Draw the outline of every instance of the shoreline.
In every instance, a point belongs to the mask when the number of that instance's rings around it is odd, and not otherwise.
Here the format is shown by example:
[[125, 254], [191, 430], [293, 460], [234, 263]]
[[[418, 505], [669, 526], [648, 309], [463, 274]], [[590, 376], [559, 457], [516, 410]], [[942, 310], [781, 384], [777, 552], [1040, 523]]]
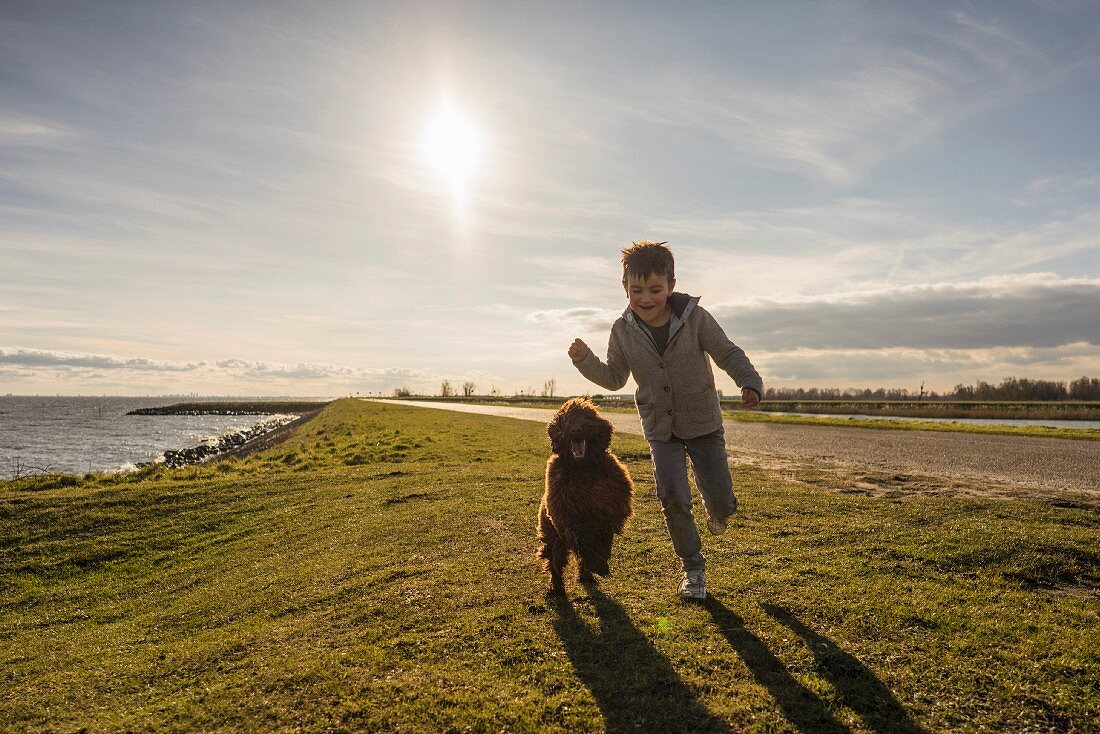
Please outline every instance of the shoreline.
[[236, 402], [232, 403], [185, 403], [168, 406], [131, 411], [128, 415], [288, 415], [289, 420], [273, 419], [259, 423], [247, 429], [230, 432], [219, 437], [216, 446], [206, 443], [180, 450], [165, 450], [162, 461], [146, 462], [136, 465], [138, 469], [157, 464], [162, 464], [169, 468], [179, 468], [190, 465], [203, 463], [214, 458], [235, 458], [276, 445], [287, 438], [294, 429], [316, 416], [329, 403], [275, 402]]
[[216, 444], [206, 443], [182, 449], [171, 449], [163, 451], [161, 460], [134, 464], [139, 470], [147, 466], [162, 464], [169, 468], [179, 468], [192, 464], [202, 463], [215, 457], [228, 455], [233, 451], [276, 431], [294, 421], [301, 416], [286, 416], [286, 419], [274, 418], [256, 424], [246, 429], [228, 432], [218, 437]]
[[[104, 475], [122, 475], [152, 471], [159, 467], [171, 469], [245, 455], [262, 447], [273, 446], [285, 439], [293, 429], [316, 415], [332, 401], [239, 400], [194, 402], [136, 408], [115, 413], [93, 410], [91, 423], [75, 429], [77, 440], [86, 426], [100, 436], [88, 446], [78, 461], [72, 459], [67, 444], [70, 436], [54, 435], [51, 443], [35, 443], [29, 455], [22, 454], [15, 443], [0, 458], [0, 489], [10, 488], [25, 480]], [[122, 450], [130, 444], [124, 438], [105, 443], [102, 438], [103, 430], [91, 427], [124, 420], [128, 425], [123, 434], [128, 435], [135, 430], [146, 434], [140, 452]], [[193, 433], [184, 427], [205, 416], [220, 416], [234, 417]], [[179, 423], [177, 428], [142, 429], [145, 419], [140, 416], [151, 416], [157, 425]]]

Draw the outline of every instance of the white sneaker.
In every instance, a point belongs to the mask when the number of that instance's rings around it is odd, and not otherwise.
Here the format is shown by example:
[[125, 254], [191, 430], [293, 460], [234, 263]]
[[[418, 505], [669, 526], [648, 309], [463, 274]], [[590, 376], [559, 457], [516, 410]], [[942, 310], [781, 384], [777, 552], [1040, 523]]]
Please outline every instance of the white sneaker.
[[685, 573], [679, 587], [679, 595], [681, 599], [690, 600], [705, 600], [707, 595], [705, 586], [706, 576], [704, 571], [691, 571]]

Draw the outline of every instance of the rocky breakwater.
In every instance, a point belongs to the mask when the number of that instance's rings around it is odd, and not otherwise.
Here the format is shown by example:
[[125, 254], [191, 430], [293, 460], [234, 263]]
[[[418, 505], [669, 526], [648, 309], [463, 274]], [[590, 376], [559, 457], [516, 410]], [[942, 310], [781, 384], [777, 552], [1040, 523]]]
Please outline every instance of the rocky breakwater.
[[226, 434], [219, 437], [214, 441], [206, 442], [197, 446], [180, 450], [168, 450], [163, 453], [163, 463], [170, 468], [176, 468], [204, 461], [215, 455], [228, 452], [243, 446], [250, 441], [273, 431], [296, 420], [298, 416], [291, 415], [278, 417], [257, 424], [247, 429]]
[[327, 402], [297, 401], [218, 401], [213, 402], [178, 403], [172, 405], [137, 409], [130, 411], [127, 415], [260, 415], [293, 414], [299, 415], [318, 411], [325, 406]]
[[287, 426], [306, 420], [322, 409], [328, 403], [311, 401], [215, 401], [195, 403], [182, 403], [166, 406], [131, 410], [129, 415], [254, 415], [272, 417], [249, 428], [231, 432], [193, 447], [179, 450], [168, 450], [163, 453], [163, 462], [167, 467], [176, 468], [205, 461], [214, 456], [231, 452], [247, 451], [258, 444], [276, 440], [279, 429], [287, 427], [282, 433], [292, 430]]

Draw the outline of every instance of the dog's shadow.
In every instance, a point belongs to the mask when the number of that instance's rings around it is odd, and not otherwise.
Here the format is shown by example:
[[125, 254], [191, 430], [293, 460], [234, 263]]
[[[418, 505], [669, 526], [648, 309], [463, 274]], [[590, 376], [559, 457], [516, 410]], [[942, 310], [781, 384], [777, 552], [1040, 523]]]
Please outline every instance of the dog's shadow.
[[592, 583], [585, 586], [598, 618], [598, 627], [594, 627], [580, 617], [569, 598], [559, 595], [549, 601], [556, 614], [554, 627], [578, 676], [590, 690], [603, 714], [606, 731], [729, 732], [730, 727], [709, 712], [675, 671], [669, 661], [630, 620], [622, 607]]

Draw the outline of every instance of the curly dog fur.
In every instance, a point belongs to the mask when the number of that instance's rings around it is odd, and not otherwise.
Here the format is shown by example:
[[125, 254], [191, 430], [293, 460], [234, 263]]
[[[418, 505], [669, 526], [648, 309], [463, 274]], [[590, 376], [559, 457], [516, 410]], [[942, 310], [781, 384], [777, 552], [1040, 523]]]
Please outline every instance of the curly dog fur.
[[574, 398], [564, 403], [547, 427], [553, 451], [547, 463], [545, 489], [538, 514], [539, 558], [543, 559], [543, 571], [550, 573], [549, 594], [564, 594], [563, 572], [571, 552], [577, 557], [579, 578], [584, 584], [593, 581], [593, 574], [608, 576], [613, 535], [622, 533], [631, 514], [634, 488], [629, 472], [611, 451], [612, 425], [598, 414], [595, 405], [586, 399]]

